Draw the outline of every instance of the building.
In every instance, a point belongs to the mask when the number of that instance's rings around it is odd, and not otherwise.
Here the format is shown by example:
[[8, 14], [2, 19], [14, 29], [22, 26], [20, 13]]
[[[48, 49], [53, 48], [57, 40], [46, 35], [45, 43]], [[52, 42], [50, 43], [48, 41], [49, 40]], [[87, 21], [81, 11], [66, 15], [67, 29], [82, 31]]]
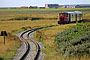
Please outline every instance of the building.
[[37, 9], [39, 7], [37, 6], [30, 6], [29, 8]]
[[90, 4], [80, 4], [78, 5], [74, 6], [77, 8], [90, 8]]
[[45, 7], [38, 7], [38, 9], [45, 9]]
[[27, 6], [23, 6], [20, 8], [29, 8]]
[[60, 6], [57, 4], [45, 4], [45, 8], [58, 8]]
[[75, 8], [75, 5], [59, 5], [59, 8]]
[[58, 9], [59, 8], [65, 8], [65, 6], [63, 5], [59, 5]]
[[75, 8], [75, 5], [65, 5], [65, 8]]

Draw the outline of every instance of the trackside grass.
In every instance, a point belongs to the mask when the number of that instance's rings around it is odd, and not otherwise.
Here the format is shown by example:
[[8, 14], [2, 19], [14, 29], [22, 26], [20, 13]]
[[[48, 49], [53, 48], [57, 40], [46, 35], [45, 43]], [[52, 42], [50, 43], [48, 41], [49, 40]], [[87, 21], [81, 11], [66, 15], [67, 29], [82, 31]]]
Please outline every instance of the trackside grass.
[[[74, 28], [74, 27], [78, 25], [74, 24], [66, 24], [64, 25], [58, 25], [53, 27], [47, 28], [42, 29], [42, 30], [37, 31], [35, 35], [36, 37], [35, 36], [36, 40], [37, 40], [43, 43], [46, 49], [42, 50], [42, 51], [46, 53], [45, 60], [89, 60], [90, 58], [89, 57], [90, 55], [86, 54], [82, 55], [77, 55], [75, 54], [72, 56], [65, 57], [65, 55], [69, 54], [67, 53], [64, 55], [59, 52], [63, 50], [61, 50], [59, 51], [60, 48], [55, 47], [57, 46], [61, 47], [60, 46], [68, 46], [69, 45], [65, 45], [63, 42], [62, 45], [60, 45], [60, 44], [59, 41], [60, 40], [56, 40], [57, 42], [58, 43], [55, 42], [54, 42], [56, 34], [59, 32], [63, 32], [63, 31], [68, 29], [72, 27]], [[86, 30], [88, 30], [88, 32], [90, 32], [88, 29], [88, 26], [87, 29], [84, 30], [82, 29], [78, 31], [83, 31], [79, 33], [81, 34], [77, 33], [80, 35], [85, 33], [82, 33]], [[84, 45], [83, 43], [83, 48], [81, 48], [81, 50], [79, 46], [78, 49], [80, 49], [80, 51], [81, 51], [85, 50], [83, 49], [84, 47], [88, 46], [89, 41], [87, 44], [88, 45]], [[56, 35], [59, 36], [57, 39], [61, 38], [64, 39], [66, 38], [64, 37], [65, 38], [61, 37], [64, 35], [60, 34], [62, 35]], [[71, 37], [76, 37], [72, 35], [76, 35], [76, 36], [78, 35], [71, 33], [73, 34], [70, 34]], [[78, 36], [79, 38], [83, 38], [87, 36], [85, 35], [82, 36], [84, 37], [80, 36], [82, 37]], [[87, 26], [87, 24], [90, 24], [90, 23], [85, 23], [84, 25]], [[74, 41], [80, 41], [78, 39]], [[70, 47], [66, 49], [68, 49], [73, 47]], [[82, 27], [79, 27], [79, 29], [82, 28]], [[82, 24], [80, 24], [81, 26], [82, 26]], [[74, 50], [76, 51], [75, 48]], [[58, 46], [57, 44], [58, 44], [59, 44]], [[71, 50], [73, 49], [69, 49]], [[67, 52], [69, 52], [68, 50]]]
[[18, 48], [19, 48], [21, 43], [17, 37], [15, 35], [20, 32], [28, 29], [35, 28], [41, 26], [49, 25], [53, 24], [57, 24], [57, 21], [55, 20], [49, 20], [51, 21], [47, 20], [43, 20], [37, 21], [39, 20], [33, 21], [25, 20], [22, 20], [18, 21], [0, 21], [0, 31], [4, 31], [3, 30], [7, 31], [8, 35], [6, 38], [6, 43], [4, 46], [3, 42], [3, 38], [4, 37], [0, 36], [0, 60], [11, 60], [12, 57], [16, 55], [17, 55], [16, 52]]
[[46, 53], [45, 60], [61, 60], [59, 59], [63, 56], [58, 55], [60, 54], [56, 52], [58, 51], [56, 51], [57, 49], [54, 42], [55, 36], [55, 34], [64, 30], [70, 27], [70, 26], [77, 25], [75, 24], [69, 24], [65, 25], [58, 25], [53, 27], [47, 28], [45, 28], [36, 32], [36, 36], [35, 34], [36, 38], [35, 36], [36, 40], [37, 40], [43, 43], [45, 47], [45, 50], [42, 50]]

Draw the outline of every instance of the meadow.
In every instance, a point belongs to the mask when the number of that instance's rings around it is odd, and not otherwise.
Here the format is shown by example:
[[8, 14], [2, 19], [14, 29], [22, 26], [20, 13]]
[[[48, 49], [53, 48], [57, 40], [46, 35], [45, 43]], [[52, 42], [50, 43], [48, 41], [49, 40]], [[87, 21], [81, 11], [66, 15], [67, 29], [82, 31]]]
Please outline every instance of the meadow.
[[[53, 24], [57, 24], [58, 23], [56, 21], [52, 20], [51, 20], [50, 24], [48, 19], [47, 22], [46, 20], [42, 20], [38, 21], [39, 20], [35, 21], [31, 21], [25, 20], [27, 21], [21, 20], [23, 21], [0, 21], [0, 31], [4, 31], [3, 30], [7, 31], [8, 35], [6, 38], [6, 42], [5, 46], [3, 42], [3, 38], [4, 37], [0, 36], [0, 59], [3, 60], [10, 60], [13, 56], [17, 55], [16, 52], [19, 47], [20, 47], [21, 43], [19, 39], [17, 38], [16, 38], [15, 34], [20, 33], [18, 32], [25, 31], [21, 29], [24, 27], [24, 28], [29, 27], [31, 27], [27, 29], [38, 27], [41, 26], [49, 25]], [[46, 23], [44, 24], [45, 21]], [[56, 22], [56, 23], [55, 23], [55, 22]]]
[[[55, 36], [57, 33], [62, 31], [74, 25], [76, 25], [75, 23], [73, 24], [59, 25], [57, 23], [58, 16], [58, 12], [55, 12], [59, 9], [50, 9], [54, 11], [49, 12], [44, 12], [41, 11], [47, 11], [45, 10], [40, 9], [42, 10], [38, 10], [40, 11], [42, 12], [39, 12], [27, 12], [28, 9], [19, 9], [21, 10], [17, 9], [13, 10], [15, 9], [0, 9], [1, 13], [0, 11], [0, 31], [4, 31], [3, 30], [7, 31], [8, 35], [6, 38], [6, 43], [4, 46], [3, 42], [3, 38], [4, 37], [0, 36], [0, 59], [3, 60], [10, 60], [13, 56], [17, 55], [16, 52], [18, 48], [19, 48], [21, 43], [15, 35], [16, 34], [24, 30], [38, 27], [43, 26], [53, 25], [57, 25], [58, 26], [56, 26], [49, 28], [45, 28], [41, 30], [36, 32], [36, 35], [37, 37], [34, 38], [38, 41], [41, 41], [44, 45], [46, 49], [42, 51], [44, 51], [46, 53], [45, 60], [60, 60], [63, 56], [58, 53], [57, 54], [57, 50], [54, 43]], [[84, 11], [83, 12], [83, 19], [86, 20], [90, 20], [90, 11]], [[39, 38], [38, 34], [43, 38]], [[85, 9], [87, 10], [87, 8], [83, 9], [85, 10]], [[17, 10], [17, 12], [15, 12], [16, 10]], [[24, 10], [26, 11], [26, 12], [24, 12]], [[22, 29], [25, 28], [27, 29]]]
[[53, 8], [47, 9], [26, 9], [21, 8], [17, 9], [0, 9], [0, 12], [7, 12], [5, 11], [10, 12], [17, 12], [15, 11], [19, 12], [23, 11], [24, 12], [30, 11], [28, 12], [32, 11], [30, 12], [37, 11], [41, 11], [39, 12], [44, 11], [42, 12], [46, 11], [50, 11], [48, 12], [53, 11], [90, 11], [90, 8], [72, 8], [74, 9], [70, 8], [56, 8], [58, 9], [55, 8], [51, 9]]

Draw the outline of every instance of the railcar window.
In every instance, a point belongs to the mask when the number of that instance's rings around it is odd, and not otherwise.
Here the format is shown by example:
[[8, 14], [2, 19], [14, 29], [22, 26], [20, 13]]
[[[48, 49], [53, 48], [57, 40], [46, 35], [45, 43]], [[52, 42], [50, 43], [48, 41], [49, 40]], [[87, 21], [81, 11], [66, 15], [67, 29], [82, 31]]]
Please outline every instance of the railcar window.
[[82, 14], [79, 14], [79, 20], [82, 20]]
[[60, 16], [63, 16], [63, 14], [60, 14]]
[[69, 14], [65, 14], [65, 17], [69, 16], [67, 15]]
[[82, 14], [79, 14], [79, 17], [82, 17]]
[[73, 18], [73, 13], [72, 16]]

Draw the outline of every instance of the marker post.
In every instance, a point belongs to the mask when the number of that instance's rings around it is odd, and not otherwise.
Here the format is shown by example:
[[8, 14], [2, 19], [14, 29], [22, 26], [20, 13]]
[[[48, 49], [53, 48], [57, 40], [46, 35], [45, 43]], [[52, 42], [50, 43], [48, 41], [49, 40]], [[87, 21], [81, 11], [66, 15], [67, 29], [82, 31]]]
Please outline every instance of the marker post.
[[7, 32], [5, 31], [1, 31], [1, 36], [3, 36], [4, 44], [5, 46], [5, 36], [7, 36]]

